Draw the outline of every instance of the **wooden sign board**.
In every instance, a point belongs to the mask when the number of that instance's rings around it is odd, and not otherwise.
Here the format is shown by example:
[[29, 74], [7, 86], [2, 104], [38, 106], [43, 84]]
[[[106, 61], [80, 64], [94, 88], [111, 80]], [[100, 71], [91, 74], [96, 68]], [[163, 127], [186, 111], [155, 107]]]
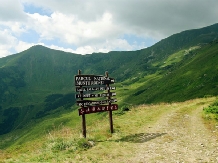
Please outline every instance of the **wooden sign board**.
[[79, 109], [79, 115], [94, 113], [106, 111], [111, 111], [118, 110], [118, 105], [116, 104], [113, 104], [109, 105], [102, 105], [94, 106], [84, 107]]
[[90, 98], [103, 97], [107, 97], [116, 96], [116, 93], [115, 92], [111, 92], [109, 93], [95, 94], [77, 94], [76, 93], [75, 98]]
[[116, 90], [116, 87], [113, 87], [109, 86], [111, 87], [76, 87], [76, 92], [87, 91], [98, 91], [111, 90]]
[[107, 100], [95, 101], [89, 100], [85, 100], [77, 101], [77, 105], [81, 107], [92, 105], [100, 105], [104, 104], [117, 102], [117, 100], [115, 99], [109, 99]]
[[[114, 84], [115, 80], [116, 79], [108, 77], [108, 72], [105, 72], [105, 76], [93, 75], [83, 75], [81, 74], [81, 70], [78, 70], [78, 75], [75, 75], [75, 80], [76, 92], [80, 92], [74, 96], [78, 99], [79, 97], [80, 99], [81, 100], [77, 100], [77, 105], [82, 107], [78, 109], [79, 113], [80, 116], [81, 114], [82, 120], [82, 128], [83, 136], [86, 137], [86, 123], [85, 114], [95, 113], [100, 112], [108, 111], [109, 116], [110, 128], [111, 133], [113, 133], [113, 126], [112, 111], [117, 110], [118, 110], [118, 105], [116, 104], [112, 104], [113, 102], [117, 102], [117, 100], [115, 99], [111, 99], [112, 96], [116, 96], [116, 92], [110, 92], [110, 90], [114, 90], [117, 88], [109, 86], [110, 84]], [[108, 93], [101, 93], [94, 94], [88, 92], [92, 92], [93, 91], [105, 91]], [[101, 98], [97, 101], [89, 100], [84, 100], [84, 98]], [[105, 100], [101, 99], [104, 97], [108, 98]], [[84, 95], [83, 92], [87, 92]], [[104, 105], [102, 104], [107, 104], [108, 102], [108, 105]], [[96, 85], [101, 85], [99, 86], [94, 86]]]
[[107, 77], [103, 76], [89, 75], [76, 75], [75, 78], [75, 86], [86, 86], [99, 85], [114, 84], [115, 80], [112, 78]]
[[110, 80], [114, 80], [114, 79], [109, 77], [97, 75], [75, 75], [75, 81], [101, 81]]

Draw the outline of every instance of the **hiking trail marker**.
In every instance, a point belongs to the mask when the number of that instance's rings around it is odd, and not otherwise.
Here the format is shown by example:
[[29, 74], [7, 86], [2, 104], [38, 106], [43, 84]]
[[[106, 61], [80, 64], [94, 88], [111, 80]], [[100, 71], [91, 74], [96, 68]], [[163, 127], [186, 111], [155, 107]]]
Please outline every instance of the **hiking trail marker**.
[[[75, 98], [80, 100], [77, 100], [77, 105], [82, 107], [78, 109], [79, 115], [80, 116], [81, 114], [82, 118], [82, 129], [83, 137], [86, 138], [86, 123], [85, 114], [95, 113], [108, 111], [109, 115], [110, 130], [112, 134], [113, 132], [113, 126], [112, 111], [117, 110], [118, 110], [118, 105], [116, 104], [111, 104], [118, 101], [115, 99], [111, 99], [112, 96], [116, 96], [116, 92], [111, 92], [111, 90], [116, 90], [116, 87], [112, 87], [108, 85], [110, 84], [114, 84], [115, 80], [115, 79], [108, 77], [108, 72], [105, 72], [105, 76], [95, 75], [83, 75], [81, 74], [81, 70], [78, 70], [78, 75], [75, 76], [75, 81], [76, 91], [79, 94], [75, 94]], [[96, 99], [94, 100], [84, 100], [84, 98], [94, 98]], [[92, 91], [98, 91], [98, 93], [91, 93], [89, 92], [94, 92]], [[107, 91], [103, 93], [99, 93], [102, 91]], [[102, 98], [108, 98], [103, 100]], [[84, 94], [83, 92], [88, 92]]]

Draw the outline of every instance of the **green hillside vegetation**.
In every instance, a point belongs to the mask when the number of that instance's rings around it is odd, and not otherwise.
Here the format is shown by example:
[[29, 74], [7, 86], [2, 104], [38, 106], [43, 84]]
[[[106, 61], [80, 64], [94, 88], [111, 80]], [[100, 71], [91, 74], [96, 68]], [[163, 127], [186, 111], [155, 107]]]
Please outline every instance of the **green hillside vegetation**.
[[[201, 29], [190, 30], [175, 34], [167, 38], [148, 48], [140, 50], [127, 52], [123, 51], [119, 52], [116, 51], [107, 53], [95, 53], [88, 55], [83, 55], [68, 53], [51, 49], [38, 45], [20, 53], [0, 59], [0, 136], [1, 140], [0, 148], [6, 148], [11, 146], [15, 148], [19, 145], [42, 136], [60, 125], [64, 125], [72, 127], [79, 127], [81, 122], [76, 109], [78, 108], [75, 104], [75, 96], [74, 77], [77, 73], [78, 69], [82, 69], [82, 74], [89, 74], [104, 75], [107, 70], [110, 76], [116, 79], [116, 89], [118, 103], [120, 108], [129, 107], [141, 104], [146, 104], [166, 102], [175, 102], [198, 98], [213, 96], [217, 96], [218, 78], [218, 23]], [[98, 119], [106, 116], [106, 112], [101, 114], [91, 115], [90, 124], [95, 121], [94, 118]], [[116, 114], [121, 115], [124, 113], [121, 108]]]
[[206, 114], [205, 118], [210, 120], [214, 120], [218, 121], [218, 99], [216, 99], [212, 104], [207, 107], [203, 109], [205, 114]]
[[[91, 114], [87, 116], [87, 139], [81, 138], [81, 126], [77, 111], [72, 112], [51, 118], [44, 119], [28, 131], [15, 135], [12, 134], [1, 139], [0, 140], [13, 144], [8, 148], [3, 151], [0, 151], [0, 161], [7, 162], [112, 162], [124, 162], [133, 155], [133, 148], [137, 148], [141, 143], [166, 135], [166, 141], [170, 141], [172, 139], [169, 134], [160, 132], [158, 133], [149, 133], [148, 130], [161, 117], [178, 108], [183, 108], [179, 111], [184, 113], [182, 114], [189, 114], [198, 107], [205, 105], [210, 105], [214, 100], [214, 98], [204, 98], [202, 99], [197, 99], [179, 103], [172, 103], [170, 104], [164, 103], [153, 105], [142, 105], [135, 107], [130, 107], [130, 111], [127, 111], [124, 115], [114, 114], [114, 124], [115, 132], [112, 136], [109, 132], [108, 116], [100, 114]], [[72, 116], [76, 118], [74, 122]]]
[[[167, 102], [178, 101], [182, 101], [193, 98], [202, 97], [209, 95], [217, 95], [218, 83], [218, 74], [217, 76], [218, 68], [217, 64], [218, 60], [218, 42], [216, 41], [197, 49], [191, 51], [187, 54], [185, 49], [183, 59], [179, 62], [172, 63], [170, 59], [167, 58], [164, 64], [168, 64], [170, 60], [172, 64], [165, 66], [160, 65], [160, 69], [156, 73], [156, 75], [152, 78], [145, 80], [140, 79], [144, 84], [137, 88], [138, 89], [134, 88], [135, 96], [128, 97], [127, 101], [131, 99], [137, 103], [155, 103], [164, 101]], [[138, 98], [141, 96], [145, 98]], [[147, 76], [143, 78], [147, 79]], [[174, 55], [178, 53], [172, 54]]]

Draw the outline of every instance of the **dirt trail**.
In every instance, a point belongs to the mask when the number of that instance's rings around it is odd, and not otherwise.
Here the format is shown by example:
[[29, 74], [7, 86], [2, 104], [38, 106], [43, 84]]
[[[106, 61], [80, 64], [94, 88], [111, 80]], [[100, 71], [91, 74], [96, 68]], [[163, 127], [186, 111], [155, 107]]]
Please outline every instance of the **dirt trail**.
[[[144, 143], [139, 143], [136, 149], [136, 155], [127, 161], [130, 162], [165, 162], [188, 162], [192, 163], [199, 162], [213, 162], [218, 163], [218, 141], [216, 136], [206, 128], [203, 122], [202, 117], [202, 105], [193, 108], [190, 102], [190, 106], [184, 106], [181, 108], [176, 108], [167, 115], [163, 116], [156, 124], [146, 129], [148, 133], [157, 133], [162, 135]], [[217, 130], [213, 132], [217, 132]]]

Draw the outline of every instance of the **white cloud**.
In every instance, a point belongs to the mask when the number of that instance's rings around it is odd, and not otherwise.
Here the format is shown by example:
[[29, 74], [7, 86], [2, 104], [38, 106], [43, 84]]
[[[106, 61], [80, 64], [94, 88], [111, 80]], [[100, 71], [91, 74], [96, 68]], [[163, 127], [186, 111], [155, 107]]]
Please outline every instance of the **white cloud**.
[[38, 13], [32, 14], [28, 14], [29, 18], [29, 28], [33, 29], [39, 33], [40, 35], [41, 40], [50, 40], [58, 38], [62, 41], [69, 44], [73, 44], [79, 46], [84, 46], [88, 44], [94, 44], [97, 42], [106, 40], [105, 39], [105, 38], [118, 36], [117, 35], [119, 30], [112, 22], [112, 14], [108, 13], [104, 13], [101, 18], [94, 21], [86, 22], [76, 19], [78, 18], [74, 15], [67, 15], [57, 12], [51, 13], [51, 17], [43, 15], [39, 15]]
[[28, 43], [26, 42], [20, 41], [15, 45], [15, 49], [17, 52], [21, 52], [35, 45], [34, 43]]
[[75, 53], [82, 54], [90, 54], [94, 52], [95, 50], [93, 47], [89, 46], [82, 46], [84, 47], [80, 47], [75, 50]]
[[51, 45], [49, 46], [41, 43], [41, 45], [43, 45], [49, 48], [63, 51], [68, 52], [79, 54], [90, 54], [94, 52], [99, 52], [106, 53], [110, 51], [122, 51], [140, 49], [141, 47], [141, 46], [145, 47], [142, 45], [135, 45], [137, 44], [130, 45], [126, 40], [122, 39], [115, 39], [113, 40], [107, 40], [104, 42], [94, 45], [91, 46], [91, 45], [80, 46], [74, 50], [74, 49], [69, 48], [65, 48], [54, 45]]
[[[155, 0], [151, 1], [147, 0], [109, 0], [111, 1], [103, 0], [85, 0], [81, 1], [73, 0], [24, 0], [0, 0], [1, 4], [0, 9], [0, 42], [1, 56], [20, 51], [33, 45], [38, 44], [42, 44], [52, 48], [77, 53], [107, 52], [114, 50], [134, 50], [143, 48], [147, 46], [147, 40], [160, 40], [170, 35], [184, 30], [203, 27], [217, 22], [218, 12], [218, 5], [217, 0], [197, 0], [185, 0], [181, 1], [177, 0]], [[32, 7], [41, 8], [48, 11], [52, 14], [42, 15], [33, 12], [25, 13], [23, 9], [29, 5]], [[140, 41], [131, 41], [122, 36], [127, 35], [136, 36], [133, 38], [144, 38]], [[28, 39], [36, 35], [40, 35], [34, 38]], [[35, 33], [31, 35], [31, 30]]]
[[15, 45], [17, 40], [15, 37], [11, 36], [11, 32], [10, 34], [9, 30], [8, 30], [4, 29], [6, 30], [0, 31], [0, 57], [4, 57], [11, 54], [10, 50], [14, 47], [12, 46]]
[[14, 22], [13, 24], [11, 23], [10, 22], [11, 26], [11, 31], [15, 34], [19, 35], [24, 32], [26, 31], [26, 30], [20, 22]]
[[6, 44], [11, 44], [12, 43], [13, 44], [15, 42], [16, 38], [12, 36], [11, 35], [10, 31], [6, 29], [2, 30], [0, 30], [0, 44], [2, 45], [3, 44], [8, 45]]
[[158, 39], [168, 36], [177, 32], [191, 28], [197, 28], [213, 24], [217, 22], [218, 10], [217, 12], [218, 5], [217, 0], [197, 0], [199, 1], [193, 0], [152, 0], [154, 1], [146, 0], [118, 0], [112, 0], [108, 1], [94, 0], [91, 1], [87, 0], [80, 1], [72, 0], [65, 0], [61, 1], [57, 0], [36, 0], [28, 0], [28, 2], [40, 6], [45, 6], [53, 11], [60, 12], [66, 15], [70, 14], [76, 16], [78, 20], [85, 22], [91, 22], [95, 21], [105, 13], [111, 13], [113, 16], [113, 24], [115, 24], [125, 31], [132, 32], [132, 34], [135, 34], [147, 36]]
[[1, 58], [5, 57], [11, 54], [12, 53], [8, 50], [11, 50], [7, 47], [0, 45], [0, 58]]
[[29, 43], [21, 41], [20, 41], [10, 33], [14, 30], [11, 31], [7, 29], [6, 29], [2, 31], [0, 31], [0, 58], [10, 55], [14, 53], [20, 52], [25, 50], [29, 48], [34, 45], [33, 43]]
[[21, 21], [25, 20], [25, 13], [23, 11], [23, 7], [19, 0], [0, 0], [1, 5], [0, 6], [0, 21]]
[[2, 21], [2, 23], [0, 20], [0, 28], [3, 27], [1, 28], [7, 27], [4, 29], [8, 29], [6, 30], [10, 31], [11, 35], [15, 35], [19, 36], [21, 34], [26, 31], [26, 27], [25, 29], [26, 24], [21, 23], [23, 22], [15, 21], [5, 21], [7, 22]]

